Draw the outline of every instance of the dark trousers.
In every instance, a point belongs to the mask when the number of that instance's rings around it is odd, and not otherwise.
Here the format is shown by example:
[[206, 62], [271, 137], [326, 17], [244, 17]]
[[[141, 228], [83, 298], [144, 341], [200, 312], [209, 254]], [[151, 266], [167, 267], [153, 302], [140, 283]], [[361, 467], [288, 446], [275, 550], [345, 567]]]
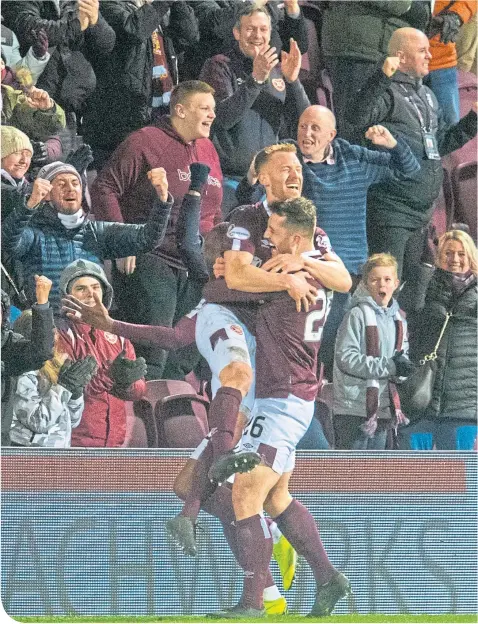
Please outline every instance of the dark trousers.
[[367, 419], [363, 417], [351, 415], [334, 415], [333, 418], [334, 425], [335, 443], [335, 449], [354, 450], [384, 450], [387, 446], [387, 441], [389, 429], [389, 421], [379, 419], [377, 423], [377, 428], [375, 434], [371, 437], [367, 437], [360, 427]]
[[412, 312], [420, 308], [423, 304], [426, 291], [433, 269], [422, 264], [421, 259], [423, 253], [427, 231], [427, 227], [421, 227], [416, 229], [379, 225], [376, 220], [369, 220], [367, 224], [367, 235], [370, 255], [387, 252], [393, 255], [398, 263], [398, 276], [403, 286], [398, 296], [398, 301], [405, 312]]
[[351, 293], [344, 293], [334, 292], [331, 307], [324, 327], [319, 354], [319, 360], [324, 366], [324, 375], [327, 380], [332, 380], [336, 336], [340, 325], [345, 315], [346, 309], [351, 297]]
[[[150, 325], [174, 326], [179, 319], [194, 308], [201, 298], [202, 284], [188, 278], [186, 271], [169, 266], [164, 260], [153, 254], [145, 254], [137, 257], [136, 269], [132, 275], [127, 276], [118, 272], [113, 261], [113, 284], [118, 312], [118, 318], [127, 322]], [[147, 379], [183, 379], [195, 366], [200, 359], [195, 344], [173, 352], [168, 352], [156, 346], [146, 346], [142, 344], [135, 344], [136, 354], [145, 357], [148, 367]]]
[[336, 117], [338, 134], [342, 138], [352, 142], [360, 142], [366, 129], [356, 128], [350, 123], [345, 120], [345, 114], [348, 107], [353, 106], [357, 92], [361, 89], [369, 76], [374, 72], [378, 65], [374, 61], [358, 60], [349, 58], [331, 57], [326, 57], [325, 62], [326, 68], [333, 86], [333, 92], [334, 112]]

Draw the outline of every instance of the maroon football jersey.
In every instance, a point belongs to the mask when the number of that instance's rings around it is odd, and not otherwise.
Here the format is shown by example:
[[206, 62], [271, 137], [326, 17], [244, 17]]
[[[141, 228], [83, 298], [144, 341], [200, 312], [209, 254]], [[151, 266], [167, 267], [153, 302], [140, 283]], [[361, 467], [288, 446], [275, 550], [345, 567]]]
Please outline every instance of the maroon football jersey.
[[[229, 216], [229, 227], [223, 241], [222, 252], [229, 251], [244, 251], [253, 254], [252, 264], [257, 267], [261, 266], [271, 258], [271, 248], [268, 241], [263, 237], [268, 225], [268, 220], [271, 213], [265, 203], [261, 202], [257, 204], [242, 206], [233, 210]], [[228, 289], [224, 278], [210, 280], [203, 290], [203, 295], [209, 303], [219, 303], [232, 310], [251, 332], [255, 334], [255, 322], [258, 306], [264, 302], [264, 294], [257, 294]], [[314, 243], [317, 252], [316, 257], [320, 257], [325, 254], [333, 251], [327, 234], [321, 228], [316, 228]]]
[[286, 295], [260, 306], [256, 320], [256, 340], [257, 344], [255, 369], [256, 381], [255, 398], [286, 398], [291, 394], [307, 401], [314, 401], [318, 391], [317, 368], [317, 358], [322, 336], [323, 328], [328, 313], [328, 298], [325, 290], [316, 280], [312, 284], [318, 288], [318, 296], [314, 305], [310, 306], [309, 311], [297, 313], [294, 301]]

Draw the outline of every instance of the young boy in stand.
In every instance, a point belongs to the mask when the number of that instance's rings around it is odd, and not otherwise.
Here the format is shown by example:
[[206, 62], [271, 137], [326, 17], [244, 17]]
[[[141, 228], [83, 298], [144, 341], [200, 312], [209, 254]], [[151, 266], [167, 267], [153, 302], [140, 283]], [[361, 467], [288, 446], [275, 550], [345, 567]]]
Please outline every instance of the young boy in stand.
[[415, 366], [408, 358], [408, 338], [406, 321], [393, 295], [399, 284], [396, 259], [386, 252], [370, 256], [363, 268], [362, 280], [353, 296], [346, 314], [339, 329], [336, 342], [334, 368], [334, 401], [333, 406], [336, 449], [385, 449], [389, 432], [409, 421], [401, 411], [398, 394], [394, 381], [398, 378], [406, 378], [415, 370]]

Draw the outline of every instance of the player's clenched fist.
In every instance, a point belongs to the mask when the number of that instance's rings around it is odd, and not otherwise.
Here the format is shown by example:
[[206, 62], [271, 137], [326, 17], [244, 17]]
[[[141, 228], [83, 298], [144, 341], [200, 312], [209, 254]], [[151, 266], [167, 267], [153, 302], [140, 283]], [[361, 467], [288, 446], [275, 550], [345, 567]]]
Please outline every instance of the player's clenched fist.
[[30, 197], [27, 202], [27, 207], [31, 209], [36, 208], [43, 200], [49, 193], [52, 187], [51, 183], [47, 180], [41, 178], [37, 178], [34, 182], [32, 192]]
[[395, 56], [391, 57], [387, 57], [384, 62], [382, 68], [383, 73], [388, 77], [392, 77], [394, 73], [398, 70], [400, 63], [400, 59]]
[[161, 168], [155, 168], [147, 172], [148, 178], [151, 182], [155, 189], [158, 196], [161, 201], [166, 202], [168, 198], [168, 185], [167, 176], [166, 172], [164, 168], [160, 167]]

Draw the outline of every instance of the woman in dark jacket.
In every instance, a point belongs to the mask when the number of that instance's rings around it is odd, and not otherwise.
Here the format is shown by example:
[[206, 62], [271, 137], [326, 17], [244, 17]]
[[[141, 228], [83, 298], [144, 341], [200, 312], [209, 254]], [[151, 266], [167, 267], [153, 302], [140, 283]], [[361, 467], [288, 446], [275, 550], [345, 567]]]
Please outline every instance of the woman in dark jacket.
[[116, 33], [116, 44], [110, 57], [97, 74], [97, 86], [84, 117], [85, 139], [93, 148], [96, 168], [100, 169], [110, 155], [129, 133], [148, 125], [161, 114], [169, 113], [169, 98], [171, 90], [179, 82], [177, 55], [189, 46], [195, 46], [199, 39], [199, 31], [196, 17], [192, 8], [183, 1], [176, 2], [143, 0], [101, 0], [101, 13]]
[[414, 424], [401, 430], [401, 447], [425, 450], [434, 448], [448, 450], [455, 449], [470, 450], [476, 445], [477, 425], [477, 250], [471, 236], [460, 230], [452, 230], [442, 235], [439, 240], [437, 258], [437, 267], [428, 287], [424, 308], [409, 320], [410, 346], [410, 358], [417, 361], [433, 351], [445, 321], [447, 313], [451, 314], [437, 352], [437, 370], [430, 405]]

